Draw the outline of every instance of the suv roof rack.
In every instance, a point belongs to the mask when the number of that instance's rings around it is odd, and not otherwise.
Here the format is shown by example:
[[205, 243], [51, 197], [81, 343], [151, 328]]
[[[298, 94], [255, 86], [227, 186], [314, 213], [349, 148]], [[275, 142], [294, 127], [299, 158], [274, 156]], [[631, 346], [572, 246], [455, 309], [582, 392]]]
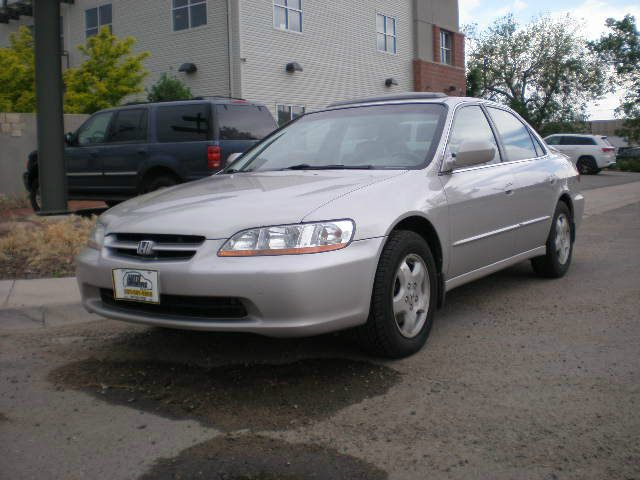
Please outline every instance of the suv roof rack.
[[192, 100], [197, 100], [216, 99], [222, 99], [235, 100], [248, 101], [243, 98], [226, 96], [218, 95], [212, 95], [208, 96], [198, 96], [193, 98]]
[[351, 105], [353, 104], [370, 103], [400, 100], [425, 99], [434, 99], [447, 97], [447, 94], [436, 92], [410, 92], [401, 94], [366, 98], [335, 102], [327, 106], [332, 107]]

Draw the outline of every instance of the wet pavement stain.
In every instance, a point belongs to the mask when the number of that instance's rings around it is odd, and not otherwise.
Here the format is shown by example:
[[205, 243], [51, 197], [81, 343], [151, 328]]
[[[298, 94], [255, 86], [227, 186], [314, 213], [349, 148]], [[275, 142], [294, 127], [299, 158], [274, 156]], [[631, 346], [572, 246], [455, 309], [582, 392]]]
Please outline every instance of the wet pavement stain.
[[198, 479], [221, 480], [335, 480], [339, 479], [360, 480], [382, 480], [387, 478], [386, 472], [357, 458], [340, 453], [335, 450], [311, 444], [295, 444], [260, 436], [243, 435], [232, 437], [218, 437], [182, 451], [177, 457], [158, 460], [139, 480]]
[[342, 408], [385, 393], [400, 380], [400, 374], [391, 368], [366, 362], [346, 359], [307, 359], [285, 364], [269, 364], [259, 363], [210, 367], [189, 364], [169, 363], [154, 361], [105, 361], [90, 359], [63, 366], [50, 374], [50, 380], [57, 384], [90, 393], [109, 402], [128, 406], [171, 418], [196, 420], [205, 425], [227, 430], [244, 429], [276, 430], [294, 428], [328, 417]]

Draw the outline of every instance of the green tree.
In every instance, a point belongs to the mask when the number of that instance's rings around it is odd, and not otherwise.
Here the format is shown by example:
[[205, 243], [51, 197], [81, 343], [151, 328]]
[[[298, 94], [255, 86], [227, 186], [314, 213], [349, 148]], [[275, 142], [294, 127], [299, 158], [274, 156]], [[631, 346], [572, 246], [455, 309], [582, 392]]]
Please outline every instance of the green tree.
[[475, 28], [468, 29], [469, 41], [467, 64], [469, 74], [478, 85], [476, 95], [502, 103], [514, 109], [535, 128], [543, 133], [547, 124], [564, 125], [585, 120], [587, 103], [603, 96], [606, 89], [604, 72], [596, 57], [587, 47], [587, 43], [580, 31], [582, 26], [568, 16], [557, 20], [547, 15], [540, 17], [522, 26], [510, 15], [499, 19], [483, 31], [477, 32]]
[[170, 76], [166, 73], [163, 73], [155, 84], [152, 85], [147, 91], [147, 97], [148, 101], [153, 102], [188, 100], [192, 98], [191, 90], [180, 80], [174, 76]]
[[69, 113], [84, 113], [89, 114], [98, 110], [118, 105], [127, 96], [142, 92], [142, 81], [148, 73], [141, 64], [149, 56], [147, 52], [132, 55], [132, 50], [135, 40], [130, 37], [119, 39], [112, 34], [107, 27], [103, 27], [99, 34], [88, 38], [85, 45], [77, 47], [87, 58], [80, 66], [66, 70], [63, 75], [66, 87], [65, 102], [65, 111]]
[[0, 111], [21, 112], [35, 112], [35, 74], [33, 40], [28, 27], [21, 27], [18, 31], [10, 36], [10, 46], [6, 48], [0, 48]]
[[630, 142], [640, 142], [640, 34], [637, 27], [635, 17], [627, 14], [621, 21], [610, 18], [605, 21], [609, 31], [598, 40], [589, 44], [594, 52], [605, 62], [612, 67], [613, 75], [612, 79], [616, 85], [624, 89], [626, 93], [621, 104], [618, 108], [616, 113], [624, 118], [623, 128], [618, 133]]

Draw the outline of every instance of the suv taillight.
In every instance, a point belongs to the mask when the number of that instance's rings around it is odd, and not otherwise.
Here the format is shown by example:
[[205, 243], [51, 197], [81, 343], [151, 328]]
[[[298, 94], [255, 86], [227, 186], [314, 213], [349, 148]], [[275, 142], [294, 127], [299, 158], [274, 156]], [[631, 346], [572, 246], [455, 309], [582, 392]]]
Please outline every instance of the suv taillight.
[[602, 152], [606, 153], [613, 152], [615, 151], [615, 147], [602, 147]]
[[208, 168], [212, 170], [215, 169], [220, 169], [221, 165], [221, 150], [219, 146], [207, 146], [207, 154]]

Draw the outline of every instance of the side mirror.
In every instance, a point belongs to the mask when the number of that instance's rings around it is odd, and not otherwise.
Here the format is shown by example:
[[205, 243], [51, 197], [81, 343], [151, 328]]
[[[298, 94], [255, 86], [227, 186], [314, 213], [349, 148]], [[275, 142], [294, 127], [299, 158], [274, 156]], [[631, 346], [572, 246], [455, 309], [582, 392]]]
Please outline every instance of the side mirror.
[[229, 165], [239, 158], [242, 154], [241, 152], [235, 152], [237, 153], [233, 153], [228, 156], [226, 164]]
[[75, 141], [75, 135], [71, 132], [67, 132], [64, 137], [65, 139], [65, 143], [69, 146], [73, 145]]
[[483, 140], [479, 141], [472, 140], [470, 141], [466, 141], [461, 144], [456, 154], [452, 155], [445, 167], [447, 171], [451, 171], [457, 169], [469, 167], [489, 162], [494, 158], [496, 149], [492, 143]]

